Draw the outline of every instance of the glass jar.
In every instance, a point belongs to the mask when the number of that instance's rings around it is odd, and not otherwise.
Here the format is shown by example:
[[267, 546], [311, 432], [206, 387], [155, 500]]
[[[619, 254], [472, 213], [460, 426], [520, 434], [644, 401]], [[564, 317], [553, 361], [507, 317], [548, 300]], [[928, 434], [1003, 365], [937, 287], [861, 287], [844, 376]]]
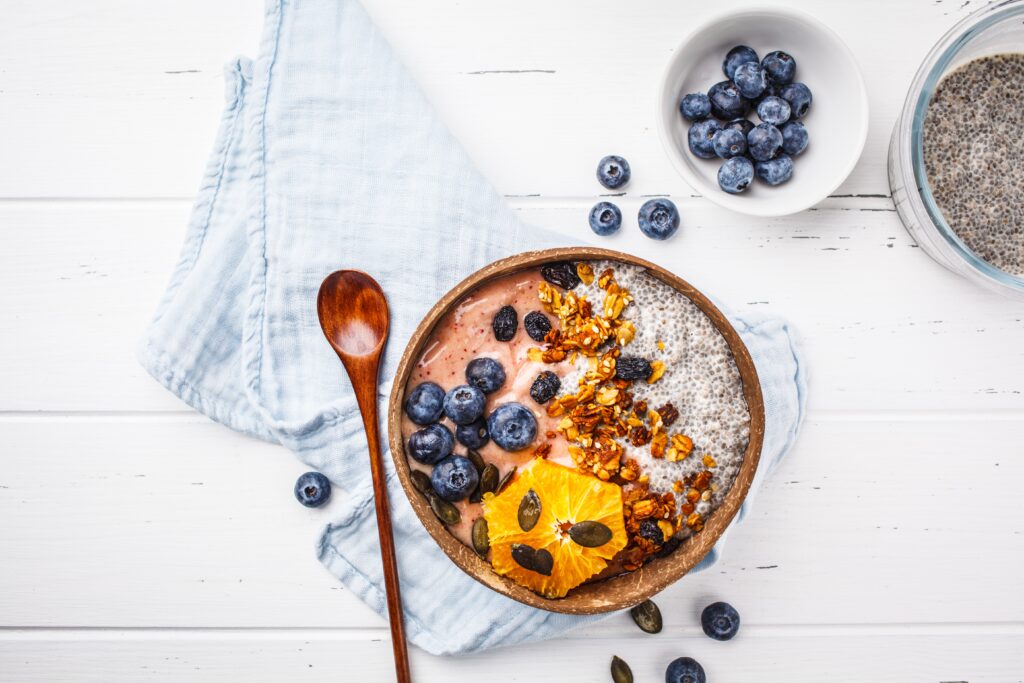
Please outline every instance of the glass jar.
[[943, 36], [929, 53], [915, 76], [891, 138], [888, 163], [889, 182], [896, 209], [907, 230], [922, 249], [940, 263], [968, 279], [1013, 298], [1024, 300], [1024, 279], [997, 268], [973, 252], [948, 225], [933, 198], [924, 167], [923, 140], [924, 119], [935, 88], [946, 74], [977, 58], [998, 54], [1024, 52], [1024, 0], [1010, 0], [986, 7], [969, 15]]

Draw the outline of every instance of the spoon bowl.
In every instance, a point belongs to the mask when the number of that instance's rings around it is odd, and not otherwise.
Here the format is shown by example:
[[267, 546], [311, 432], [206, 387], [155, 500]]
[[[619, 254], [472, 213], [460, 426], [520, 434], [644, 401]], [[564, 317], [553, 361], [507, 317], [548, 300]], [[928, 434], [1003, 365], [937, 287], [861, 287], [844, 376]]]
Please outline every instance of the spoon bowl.
[[354, 270], [335, 271], [325, 278], [320, 288], [317, 300], [318, 315], [326, 338], [339, 356], [360, 357], [370, 356], [381, 351], [389, 331], [389, 320], [387, 302], [383, 291], [378, 283], [366, 273]]

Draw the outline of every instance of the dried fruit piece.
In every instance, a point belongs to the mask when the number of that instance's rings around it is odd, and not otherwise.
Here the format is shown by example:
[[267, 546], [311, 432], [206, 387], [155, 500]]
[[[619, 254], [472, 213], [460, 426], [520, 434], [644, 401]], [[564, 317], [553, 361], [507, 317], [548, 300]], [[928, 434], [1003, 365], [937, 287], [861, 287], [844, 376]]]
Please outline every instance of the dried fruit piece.
[[577, 273], [576, 268], [571, 262], [565, 261], [560, 261], [547, 264], [541, 267], [541, 275], [547, 282], [570, 291], [582, 283]]
[[489, 549], [488, 525], [486, 521], [483, 517], [479, 517], [474, 522], [472, 527], [471, 536], [472, 542], [474, 549], [481, 558], [485, 557]]
[[615, 375], [616, 379], [631, 380], [647, 379], [652, 375], [653, 371], [652, 364], [645, 359], [638, 357], [620, 357], [616, 363], [616, 371]]
[[634, 679], [630, 668], [627, 663], [617, 656], [613, 656], [611, 663], [611, 676], [614, 683], [633, 683]]
[[520, 502], [517, 514], [517, 518], [520, 528], [525, 532], [531, 531], [536, 525], [540, 517], [542, 509], [542, 504], [536, 492], [531, 488], [522, 498]]
[[531, 398], [539, 404], [543, 404], [549, 401], [557, 394], [561, 387], [561, 380], [556, 374], [550, 371], [544, 371], [539, 374], [531, 386], [530, 391]]
[[660, 633], [663, 627], [663, 620], [660, 610], [652, 600], [647, 600], [642, 603], [634, 607], [630, 610], [630, 614], [634, 621], [641, 630], [648, 633], [655, 634]]
[[505, 305], [495, 315], [492, 322], [492, 329], [497, 340], [503, 342], [509, 341], [514, 337], [518, 327], [518, 320], [516, 310], [510, 305]]
[[535, 572], [544, 576], [550, 576], [552, 572], [554, 563], [552, 555], [545, 549], [537, 549], [525, 544], [513, 544], [511, 547], [511, 556], [520, 566], [529, 571]]
[[568, 532], [571, 539], [579, 545], [590, 548], [594, 548], [602, 546], [612, 540], [613, 534], [610, 528], [599, 522], [591, 520], [586, 520], [572, 525]]
[[538, 342], [543, 342], [548, 333], [553, 329], [550, 321], [544, 314], [539, 311], [530, 311], [524, 318], [524, 328], [531, 339]]

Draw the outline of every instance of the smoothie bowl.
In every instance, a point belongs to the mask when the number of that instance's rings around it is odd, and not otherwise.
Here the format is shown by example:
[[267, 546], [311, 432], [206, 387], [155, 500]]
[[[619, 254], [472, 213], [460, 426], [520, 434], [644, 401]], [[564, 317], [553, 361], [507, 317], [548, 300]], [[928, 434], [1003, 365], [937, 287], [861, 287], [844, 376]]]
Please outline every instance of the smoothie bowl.
[[764, 434], [764, 409], [757, 374], [747, 350], [727, 319], [696, 289], [658, 266], [625, 254], [595, 248], [567, 248], [525, 253], [493, 263], [463, 281], [437, 303], [413, 334], [397, 371], [388, 411], [389, 439], [397, 473], [419, 519], [453, 562], [481, 583], [520, 602], [556, 612], [590, 614], [627, 608], [647, 599], [687, 573], [708, 553], [739, 509], [756, 470]]

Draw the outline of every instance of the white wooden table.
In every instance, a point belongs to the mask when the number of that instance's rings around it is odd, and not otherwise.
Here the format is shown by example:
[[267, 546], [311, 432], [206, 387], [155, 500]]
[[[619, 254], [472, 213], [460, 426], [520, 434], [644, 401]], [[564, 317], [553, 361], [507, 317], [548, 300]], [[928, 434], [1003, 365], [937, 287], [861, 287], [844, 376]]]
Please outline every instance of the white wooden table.
[[[648, 242], [632, 226], [606, 244], [659, 261], [731, 304], [786, 314], [805, 336], [812, 373], [810, 412], [800, 444], [762, 492], [753, 516], [734, 533], [726, 559], [712, 571], [685, 579], [660, 597], [666, 632], [647, 637], [624, 615], [552, 642], [455, 659], [412, 653], [417, 681], [605, 681], [612, 653], [629, 661], [639, 682], [661, 681], [666, 662], [685, 653], [702, 661], [712, 681], [1020, 681], [1024, 675], [1024, 509], [1020, 493], [1024, 475], [1024, 306], [987, 293], [944, 271], [910, 242], [890, 204], [885, 169], [888, 135], [912, 74], [938, 35], [980, 3], [976, 0], [798, 2], [842, 33], [861, 60], [871, 97], [872, 128], [862, 161], [844, 186], [816, 209], [783, 220], [744, 219], [697, 197], [670, 168], [653, 130], [655, 86], [682, 33], [724, 3], [519, 0], [513, 3], [368, 1], [368, 8], [476, 162], [527, 220], [581, 237], [597, 193], [594, 163], [607, 152], [627, 156], [635, 172], [622, 210], [633, 216], [644, 195], [669, 193], [679, 206], [684, 228], [669, 244]], [[332, 511], [307, 511], [294, 501], [290, 488], [303, 467], [286, 451], [235, 434], [190, 411], [146, 376], [133, 360], [133, 347], [169, 277], [222, 104], [221, 64], [237, 53], [256, 54], [260, 2], [185, 0], [165, 3], [43, 0], [10, 4], [0, 25], [0, 469], [0, 681], [387, 681], [393, 675], [385, 623], [335, 582], [314, 558], [312, 544]], [[713, 598], [731, 601], [744, 616], [741, 637], [725, 645], [700, 634], [698, 610]]]

